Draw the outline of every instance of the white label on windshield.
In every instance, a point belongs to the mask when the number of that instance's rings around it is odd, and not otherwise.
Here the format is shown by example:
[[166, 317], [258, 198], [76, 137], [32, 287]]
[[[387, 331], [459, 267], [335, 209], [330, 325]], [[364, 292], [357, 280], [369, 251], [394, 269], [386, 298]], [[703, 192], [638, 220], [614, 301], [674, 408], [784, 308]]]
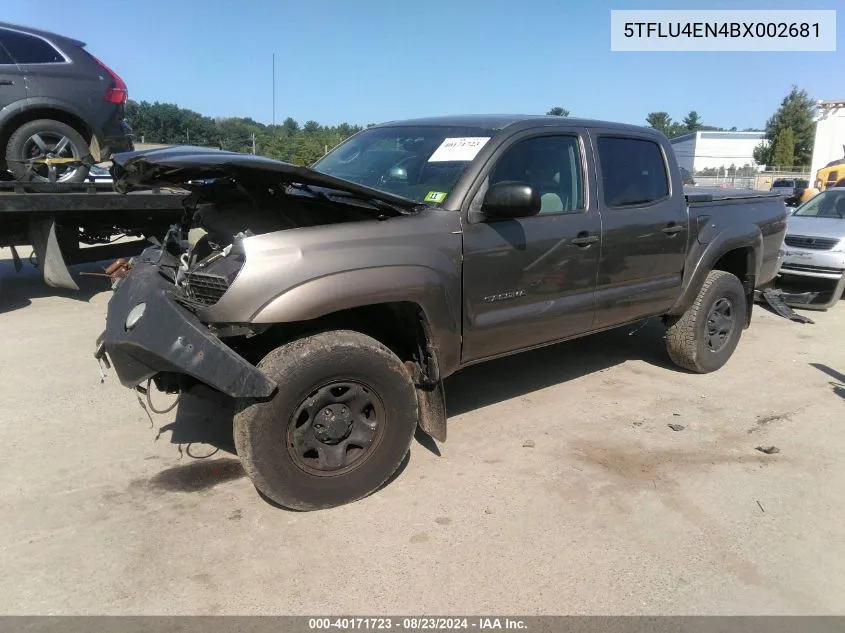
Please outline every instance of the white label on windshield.
[[490, 139], [490, 137], [460, 137], [458, 138], [446, 138], [430, 157], [427, 162], [464, 161], [472, 161], [484, 146]]

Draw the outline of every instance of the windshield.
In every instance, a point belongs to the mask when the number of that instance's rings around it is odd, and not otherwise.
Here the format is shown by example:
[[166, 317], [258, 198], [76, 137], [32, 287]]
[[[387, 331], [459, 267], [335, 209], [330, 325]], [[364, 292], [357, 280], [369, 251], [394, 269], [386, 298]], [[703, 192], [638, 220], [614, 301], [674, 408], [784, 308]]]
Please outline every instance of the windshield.
[[361, 132], [333, 150], [311, 167], [316, 171], [418, 202], [442, 204], [468, 166], [494, 134], [495, 130], [461, 126], [399, 126], [371, 128]]
[[833, 189], [818, 194], [813, 198], [795, 211], [794, 216], [833, 218], [845, 219], [845, 189], [841, 190]]

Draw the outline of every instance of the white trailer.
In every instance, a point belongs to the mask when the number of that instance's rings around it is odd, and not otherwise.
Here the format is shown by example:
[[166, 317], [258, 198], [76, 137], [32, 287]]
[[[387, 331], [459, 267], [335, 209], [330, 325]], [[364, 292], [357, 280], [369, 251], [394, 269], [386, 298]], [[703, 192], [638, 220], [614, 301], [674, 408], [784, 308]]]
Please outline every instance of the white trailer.
[[[833, 161], [845, 158], [845, 99], [837, 100], [818, 101], [817, 108], [815, 139], [811, 167], [811, 187], [815, 181], [818, 170]], [[845, 178], [845, 173], [841, 176]]]

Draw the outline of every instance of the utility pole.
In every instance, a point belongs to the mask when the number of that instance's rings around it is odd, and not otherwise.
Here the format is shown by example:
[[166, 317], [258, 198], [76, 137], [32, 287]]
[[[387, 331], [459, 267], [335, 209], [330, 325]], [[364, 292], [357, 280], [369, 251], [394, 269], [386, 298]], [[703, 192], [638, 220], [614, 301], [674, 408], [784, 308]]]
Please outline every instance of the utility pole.
[[256, 136], [254, 131], [252, 134], [252, 154], [255, 155], [256, 153]]
[[276, 89], [275, 58], [275, 53], [272, 54], [272, 117], [273, 133], [275, 137], [275, 128], [276, 120], [275, 116], [276, 110]]

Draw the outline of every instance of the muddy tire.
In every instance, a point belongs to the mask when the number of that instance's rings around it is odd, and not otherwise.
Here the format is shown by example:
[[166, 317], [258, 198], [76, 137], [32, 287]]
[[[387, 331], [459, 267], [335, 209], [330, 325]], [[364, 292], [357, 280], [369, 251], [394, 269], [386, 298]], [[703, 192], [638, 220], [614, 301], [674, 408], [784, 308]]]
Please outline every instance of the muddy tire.
[[5, 154], [7, 168], [17, 180], [39, 182], [55, 181], [73, 183], [83, 182], [88, 177], [89, 167], [80, 164], [63, 166], [58, 165], [51, 167], [43, 164], [29, 171], [24, 161], [32, 159], [49, 157], [60, 158], [73, 158], [81, 160], [89, 154], [88, 144], [79, 132], [65, 123], [50, 119], [40, 119], [23, 124], [13, 132], [8, 141]]
[[396, 472], [409, 449], [418, 421], [417, 399], [411, 378], [399, 358], [389, 349], [371, 337], [352, 331], [332, 331], [301, 338], [272, 350], [257, 366], [281, 386], [269, 401], [241, 401], [234, 419], [234, 436], [236, 448], [245, 470], [260, 493], [281, 506], [297, 510], [316, 510], [345, 504], [369, 495], [380, 487]]
[[722, 367], [732, 355], [740, 339], [746, 316], [746, 299], [743, 287], [738, 278], [731, 273], [716, 270], [709, 273], [695, 301], [683, 315], [669, 318], [666, 336], [667, 350], [672, 361], [680, 367], [699, 373], [709, 373]]

